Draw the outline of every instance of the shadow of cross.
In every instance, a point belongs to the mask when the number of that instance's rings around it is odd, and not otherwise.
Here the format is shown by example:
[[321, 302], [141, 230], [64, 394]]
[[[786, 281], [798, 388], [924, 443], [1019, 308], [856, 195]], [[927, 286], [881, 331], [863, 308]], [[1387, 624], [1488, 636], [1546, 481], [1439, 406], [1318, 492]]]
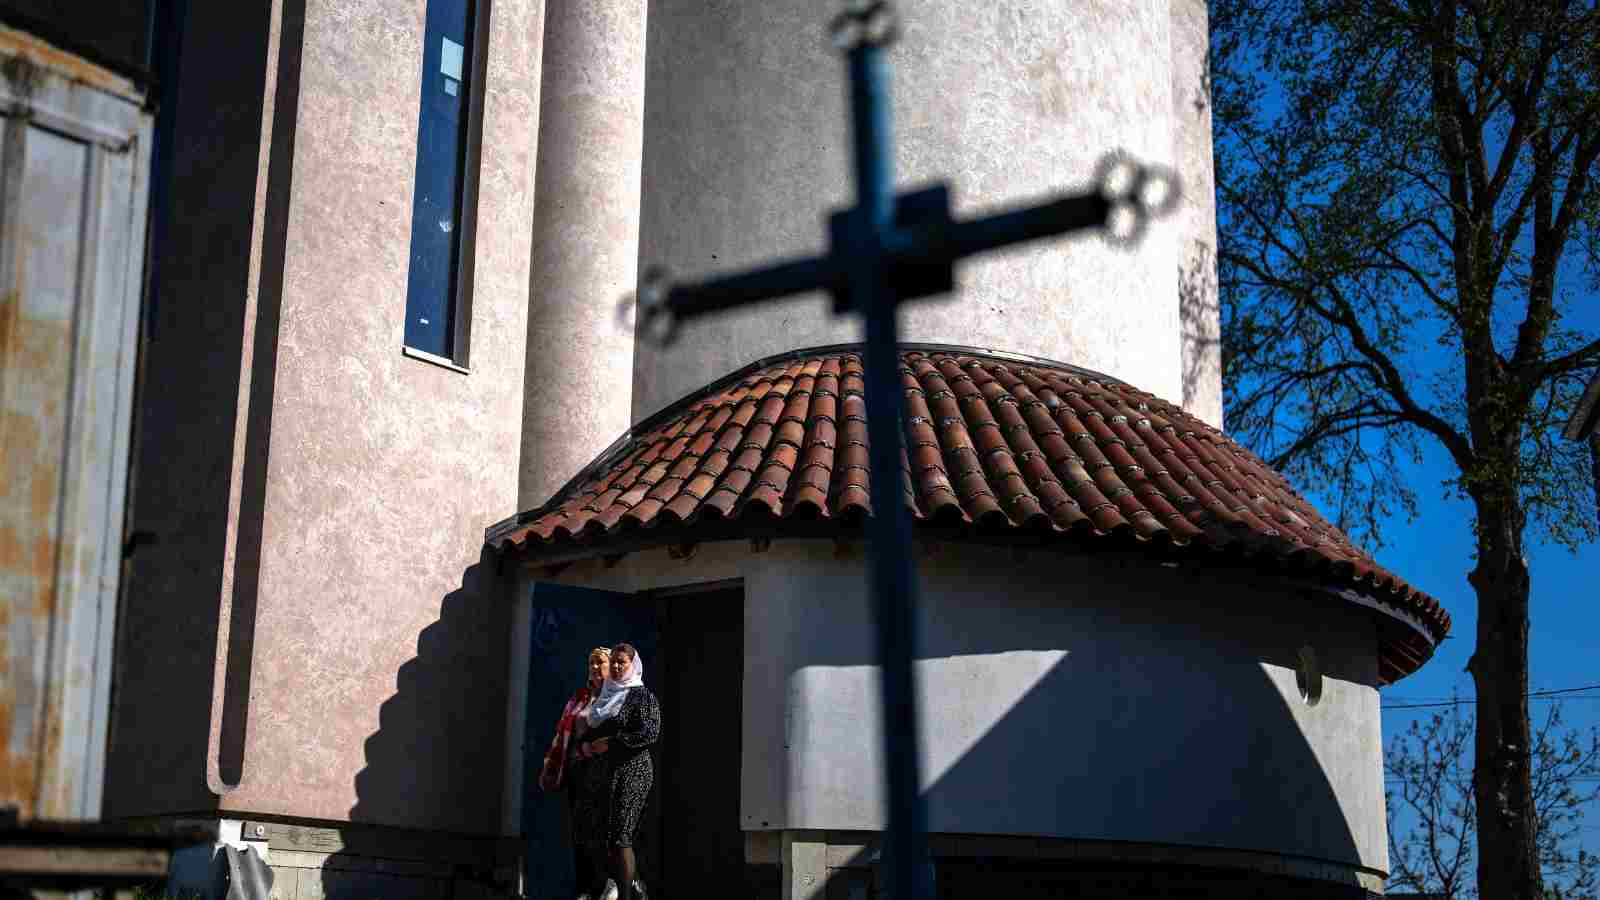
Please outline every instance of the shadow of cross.
[[911, 516], [898, 494], [903, 396], [898, 388], [897, 309], [901, 302], [951, 292], [956, 261], [996, 248], [1096, 228], [1111, 242], [1130, 245], [1140, 239], [1151, 218], [1173, 211], [1179, 200], [1178, 179], [1170, 170], [1141, 164], [1115, 151], [1099, 163], [1095, 190], [962, 222], [952, 219], [947, 183], [898, 194], [894, 193], [886, 49], [899, 32], [897, 18], [888, 0], [849, 0], [829, 31], [848, 63], [855, 204], [828, 217], [829, 249], [825, 255], [795, 259], [695, 283], [673, 284], [659, 266], [645, 270], [637, 297], [626, 298], [620, 315], [632, 314], [643, 338], [669, 345], [682, 322], [740, 306], [820, 289], [831, 294], [834, 313], [859, 313], [865, 322], [864, 374], [870, 461], [871, 514], [866, 525], [879, 667], [889, 824], [884, 844], [886, 887], [891, 898], [932, 898], [931, 870], [926, 864], [912, 669], [916, 576], [910, 550]]

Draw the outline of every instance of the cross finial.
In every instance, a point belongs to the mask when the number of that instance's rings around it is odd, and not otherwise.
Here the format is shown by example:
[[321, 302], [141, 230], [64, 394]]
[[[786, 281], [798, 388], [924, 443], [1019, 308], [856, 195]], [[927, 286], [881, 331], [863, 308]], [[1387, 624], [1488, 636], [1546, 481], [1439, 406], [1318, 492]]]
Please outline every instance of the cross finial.
[[898, 17], [892, 5], [886, 0], [846, 0], [843, 11], [832, 21], [829, 30], [830, 38], [836, 48], [849, 52], [864, 43], [883, 47], [895, 42], [899, 33]]

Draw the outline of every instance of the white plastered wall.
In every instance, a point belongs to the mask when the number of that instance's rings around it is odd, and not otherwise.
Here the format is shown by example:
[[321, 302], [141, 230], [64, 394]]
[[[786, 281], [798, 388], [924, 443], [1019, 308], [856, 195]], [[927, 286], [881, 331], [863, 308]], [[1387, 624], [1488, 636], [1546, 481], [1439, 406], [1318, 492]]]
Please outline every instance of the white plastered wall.
[[[1200, 569], [1169, 570], [1144, 561], [1120, 564], [1082, 556], [937, 543], [920, 550], [922, 589], [918, 683], [922, 707], [922, 772], [930, 832], [1100, 839], [1250, 850], [1326, 860], [1376, 872], [1387, 868], [1374, 622], [1366, 610], [1212, 578]], [[582, 562], [560, 574], [559, 581], [624, 592], [741, 578], [746, 595], [741, 823], [746, 831], [790, 829], [878, 830], [884, 826], [879, 720], [870, 613], [860, 549], [840, 560], [829, 541], [778, 541], [765, 553], [753, 554], [744, 541], [703, 546], [691, 561], [671, 560], [663, 549], [633, 554], [611, 569]], [[1309, 643], [1326, 674], [1320, 703], [1308, 706], [1295, 683], [1296, 652]], [[521, 784], [508, 782], [507, 823], [517, 821]], [[511, 709], [520, 710], [522, 685], [511, 685]], [[529, 580], [517, 589], [519, 607], [529, 604]], [[525, 635], [513, 634], [513, 654], [525, 652]]]

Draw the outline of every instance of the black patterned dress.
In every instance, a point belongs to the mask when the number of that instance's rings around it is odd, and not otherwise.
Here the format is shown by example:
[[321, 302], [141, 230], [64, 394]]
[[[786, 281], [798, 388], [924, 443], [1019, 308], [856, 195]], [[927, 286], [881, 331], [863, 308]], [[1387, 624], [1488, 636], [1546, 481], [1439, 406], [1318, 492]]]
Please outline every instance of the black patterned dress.
[[631, 688], [617, 715], [584, 733], [582, 740], [591, 742], [603, 738], [610, 738], [609, 749], [603, 756], [589, 760], [581, 770], [581, 786], [576, 798], [574, 839], [585, 845], [603, 847], [631, 847], [641, 814], [653, 783], [653, 765], [649, 748], [658, 741], [660, 729], [660, 711], [658, 701], [646, 687]]

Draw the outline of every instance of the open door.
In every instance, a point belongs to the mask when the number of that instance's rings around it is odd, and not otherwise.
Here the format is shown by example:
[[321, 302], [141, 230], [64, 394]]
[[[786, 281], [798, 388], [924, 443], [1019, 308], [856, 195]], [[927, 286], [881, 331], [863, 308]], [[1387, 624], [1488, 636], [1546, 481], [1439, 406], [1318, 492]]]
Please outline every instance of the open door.
[[742, 586], [722, 586], [698, 590], [682, 589], [657, 597], [662, 618], [660, 663], [654, 682], [663, 707], [663, 732], [657, 755], [658, 777], [654, 798], [662, 805], [660, 843], [662, 850], [660, 889], [651, 893], [651, 900], [688, 900], [699, 897], [737, 897], [743, 900], [756, 895], [748, 881], [740, 816], [740, 787], [744, 650], [744, 599]]
[[[583, 684], [588, 654], [593, 648], [625, 641], [637, 647], [645, 663], [646, 684], [654, 690], [660, 669], [659, 640], [656, 602], [633, 595], [553, 583], [536, 583], [531, 598], [525, 742], [523, 815], [522, 828], [526, 854], [525, 897], [571, 897], [577, 892], [564, 794], [545, 794], [538, 786], [538, 774], [565, 701]], [[647, 808], [636, 839], [642, 877], [650, 884], [659, 881], [659, 819]], [[657, 790], [662, 779], [660, 759], [657, 753]]]

